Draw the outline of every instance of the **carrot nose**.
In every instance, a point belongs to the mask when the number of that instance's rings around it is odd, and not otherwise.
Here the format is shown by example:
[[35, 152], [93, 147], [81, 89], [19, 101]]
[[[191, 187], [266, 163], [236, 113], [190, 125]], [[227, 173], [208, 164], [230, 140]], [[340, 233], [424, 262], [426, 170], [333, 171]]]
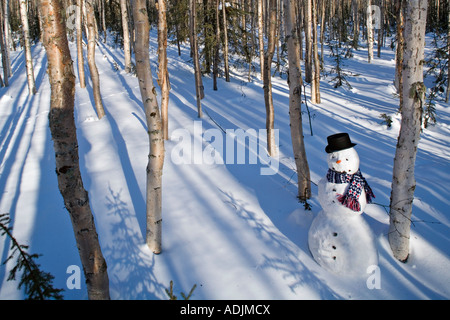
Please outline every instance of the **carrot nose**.
[[337, 160], [336, 163], [339, 164], [340, 164], [342, 160]]

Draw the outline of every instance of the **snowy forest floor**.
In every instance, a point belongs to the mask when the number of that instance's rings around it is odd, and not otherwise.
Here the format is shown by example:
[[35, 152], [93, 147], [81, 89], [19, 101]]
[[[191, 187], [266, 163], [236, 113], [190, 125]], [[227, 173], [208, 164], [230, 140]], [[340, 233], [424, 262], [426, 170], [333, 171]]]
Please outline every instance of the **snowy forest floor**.
[[[307, 114], [302, 117], [306, 149], [313, 184], [312, 209], [308, 211], [297, 200], [296, 176], [289, 127], [288, 101], [289, 91], [285, 77], [274, 76], [272, 80], [275, 110], [275, 128], [279, 130], [280, 161], [276, 175], [262, 175], [261, 170], [267, 167], [263, 151], [253, 164], [248, 153], [244, 164], [196, 163], [176, 164], [172, 151], [181, 145], [177, 138], [167, 141], [163, 180], [163, 253], [154, 256], [145, 245], [145, 185], [148, 150], [148, 138], [137, 78], [124, 72], [123, 52], [111, 43], [97, 46], [96, 56], [106, 117], [99, 121], [95, 113], [91, 82], [82, 90], [77, 83], [75, 113], [83, 180], [89, 195], [103, 252], [107, 261], [112, 299], [168, 299], [165, 290], [173, 279], [174, 293], [187, 292], [196, 284], [192, 299], [450, 299], [450, 220], [449, 216], [450, 194], [450, 104], [437, 103], [437, 124], [423, 131], [416, 160], [417, 186], [414, 199], [410, 257], [406, 264], [398, 262], [392, 256], [387, 239], [389, 220], [386, 207], [389, 203], [393, 162], [399, 127], [398, 102], [393, 85], [395, 67], [394, 52], [384, 47], [381, 56], [368, 65], [366, 49], [354, 50], [354, 57], [345, 61], [344, 69], [352, 75], [347, 78], [353, 88], [333, 88], [329, 76], [321, 80], [322, 104], [312, 105], [309, 100], [309, 87], [306, 92], [312, 119], [312, 136]], [[67, 287], [71, 266], [81, 266], [69, 217], [58, 189], [55, 172], [54, 153], [48, 123], [50, 92], [45, 51], [40, 43], [32, 48], [38, 94], [28, 95], [23, 51], [12, 52], [13, 75], [9, 87], [0, 89], [0, 213], [10, 213], [14, 236], [20, 243], [30, 245], [29, 252], [43, 254], [38, 260], [42, 269], [55, 276], [54, 286], [64, 289], [64, 299], [87, 299], [83, 275], [80, 289]], [[308, 250], [307, 235], [312, 220], [321, 209], [317, 199], [317, 181], [326, 174], [326, 137], [337, 132], [348, 132], [360, 156], [361, 170], [376, 195], [375, 203], [368, 205], [364, 216], [376, 238], [379, 260], [380, 289], [369, 289], [366, 278], [336, 276], [325, 271], [313, 260]], [[208, 138], [198, 133], [199, 126], [206, 133], [219, 129], [255, 131], [266, 128], [263, 88], [257, 72], [252, 75], [252, 82], [247, 82], [246, 70], [233, 68], [230, 83], [220, 77], [217, 91], [212, 90], [212, 78], [203, 76], [206, 97], [202, 102], [204, 118], [197, 118], [193, 69], [187, 44], [179, 57], [175, 46], [168, 47], [170, 81], [169, 128], [172, 137], [186, 129], [201, 148], [193, 149], [192, 160], [209, 146]], [[0, 266], [0, 299], [24, 299], [23, 291], [17, 289], [18, 281], [6, 281], [13, 261]], [[0, 240], [0, 257], [3, 262], [9, 254], [10, 242], [2, 236]], [[156, 37], [152, 32], [151, 55], [152, 66], [156, 68]], [[381, 123], [380, 113], [391, 115], [394, 120], [391, 129]], [[71, 42], [72, 58], [76, 61], [76, 44]], [[331, 59], [326, 55], [326, 66], [329, 71]]]

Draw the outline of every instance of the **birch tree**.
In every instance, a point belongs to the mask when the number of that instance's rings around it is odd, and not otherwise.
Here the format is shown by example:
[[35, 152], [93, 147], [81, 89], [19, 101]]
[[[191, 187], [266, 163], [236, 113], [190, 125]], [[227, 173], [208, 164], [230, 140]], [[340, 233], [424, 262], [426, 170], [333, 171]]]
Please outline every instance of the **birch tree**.
[[3, 34], [4, 38], [5, 50], [5, 57], [4, 59], [5, 63], [2, 68], [6, 68], [6, 73], [8, 78], [12, 76], [11, 62], [10, 55], [11, 35], [9, 13], [10, 10], [9, 6], [10, 0], [4, 0], [3, 3], [4, 5], [2, 9], [3, 9], [3, 29], [4, 33]]
[[394, 84], [396, 88], [399, 95], [400, 101], [400, 109], [403, 104], [402, 79], [403, 57], [404, 44], [403, 35], [404, 20], [403, 17], [403, 6], [402, 2], [405, 0], [395, 0], [396, 21], [397, 25], [396, 30], [397, 43], [396, 50], [396, 62], [395, 77]]
[[162, 231], [162, 177], [164, 161], [164, 142], [163, 127], [155, 89], [153, 82], [149, 56], [149, 36], [150, 28], [146, 0], [133, 0], [132, 3], [135, 34], [135, 55], [137, 76], [139, 81], [139, 85], [147, 122], [149, 142], [149, 152], [147, 170], [146, 197], [146, 212], [147, 216], [146, 223], [146, 242], [149, 248], [156, 254], [161, 253]]
[[268, 4], [269, 18], [268, 46], [264, 58], [264, 87], [263, 85], [266, 111], [266, 119], [267, 141], [267, 149], [270, 156], [277, 156], [277, 152], [275, 140], [274, 127], [274, 110], [272, 93], [271, 72], [271, 68], [275, 47], [275, 35], [277, 23], [277, 11], [276, 0], [269, 0]]
[[7, 46], [4, 35], [3, 28], [4, 23], [2, 22], [4, 21], [3, 8], [0, 8], [0, 47], [1, 51], [2, 61], [3, 72], [5, 80], [3, 83], [3, 81], [0, 74], [0, 87], [7, 86], [9, 85], [8, 78], [8, 62], [7, 58], [8, 56], [6, 52], [7, 52]]
[[76, 17], [76, 26], [77, 48], [77, 52], [78, 72], [80, 85], [81, 89], [86, 87], [85, 76], [84, 61], [83, 50], [83, 46], [82, 23], [82, 9], [84, 4], [84, 0], [77, 0]]
[[166, 15], [166, 0], [158, 0], [158, 61], [159, 65], [158, 78], [158, 83], [161, 89], [161, 114], [163, 129], [164, 139], [167, 140], [169, 139], [168, 125], [168, 115], [169, 93], [170, 87], [169, 76], [167, 68], [167, 32], [168, 34]]
[[120, 4], [122, 20], [123, 39], [124, 45], [124, 57], [125, 71], [126, 73], [130, 73], [133, 69], [131, 59], [131, 46], [130, 41], [129, 22], [129, 18], [127, 5], [127, 1], [125, 0], [120, 0]]
[[371, 63], [373, 60], [373, 43], [374, 39], [373, 22], [373, 12], [371, 2], [371, 0], [368, 0], [367, 3], [366, 16], [367, 34], [368, 54], [368, 63]]
[[256, 0], [258, 1], [257, 5], [258, 5], [257, 11], [258, 17], [258, 31], [259, 49], [260, 63], [261, 75], [261, 79], [264, 83], [264, 36], [263, 11], [263, 0]]
[[204, 98], [204, 89], [200, 67], [198, 48], [197, 31], [197, 21], [196, 4], [196, 0], [189, 0], [190, 22], [190, 37], [191, 49], [193, 56], [195, 77], [196, 97], [198, 113], [198, 117], [201, 118], [202, 116], [201, 100]]
[[40, 11], [43, 29], [43, 43], [47, 53], [48, 61], [48, 75], [51, 88], [51, 94], [49, 118], [49, 124], [55, 151], [56, 172], [60, 191], [63, 197], [65, 206], [69, 213], [72, 223], [76, 241], [85, 276], [89, 299], [96, 300], [109, 300], [109, 283], [107, 271], [107, 265], [102, 254], [93, 216], [90, 207], [88, 193], [84, 188], [79, 166], [78, 147], [74, 117], [75, 83], [75, 77], [66, 32], [66, 26], [64, 21], [61, 0], [40, 0]]
[[414, 171], [417, 149], [419, 141], [424, 100], [426, 89], [423, 82], [423, 67], [426, 21], [427, 11], [427, 0], [410, 0], [405, 3], [405, 34], [403, 69], [403, 105], [401, 109], [402, 120], [394, 161], [392, 187], [390, 203], [390, 216], [389, 243], [395, 258], [401, 261], [406, 261], [409, 254], [409, 245], [412, 208], [416, 183], [414, 176]]
[[295, 24], [296, 19], [295, 0], [284, 0], [287, 46], [289, 65], [289, 110], [291, 137], [298, 178], [298, 197], [300, 201], [304, 202], [311, 197], [311, 189], [310, 172], [308, 164], [303, 136], [301, 106], [301, 94], [302, 90], [301, 83], [301, 68], [298, 53], [300, 49], [299, 42], [298, 31]]
[[304, 19], [305, 24], [304, 28], [305, 32], [305, 80], [307, 83], [311, 83], [313, 75], [312, 52], [312, 39], [311, 35], [312, 13], [312, 6], [311, 1], [315, 0], [307, 0], [303, 3], [305, 3], [305, 10], [304, 8], [305, 15], [305, 21]]
[[226, 4], [225, 0], [222, 0], [222, 7], [223, 25], [224, 41], [223, 46], [224, 62], [225, 74], [225, 78], [226, 82], [230, 82], [229, 70], [228, 49], [228, 26], [226, 10], [227, 5]]
[[216, 28], [215, 39], [216, 41], [214, 49], [214, 56], [213, 77], [213, 90], [217, 91], [218, 89], [217, 84], [217, 80], [219, 71], [220, 51], [219, 53], [221, 39], [220, 32], [220, 0], [215, 0], [215, 12]]
[[32, 95], [36, 94], [37, 90], [36, 90], [34, 73], [34, 69], [32, 60], [31, 45], [29, 30], [28, 13], [28, 4], [27, 0], [20, 0], [20, 13], [22, 28], [23, 38], [24, 44], [26, 65], [27, 77], [29, 92]]
[[445, 102], [447, 103], [449, 101], [450, 95], [450, 0], [447, 1], [448, 14], [448, 18], [447, 35], [447, 43], [448, 57], [447, 68], [448, 66], [447, 77], [447, 89]]
[[90, 73], [90, 75], [92, 82], [95, 106], [97, 113], [98, 118], [101, 119], [105, 114], [101, 96], [100, 85], [100, 79], [98, 71], [95, 60], [96, 34], [96, 24], [94, 8], [94, 0], [85, 0], [86, 16], [86, 20], [88, 32], [88, 62]]
[[318, 45], [317, 22], [317, 7], [316, 0], [312, 0], [311, 12], [312, 10], [312, 53], [314, 69], [312, 74], [311, 97], [311, 102], [314, 104], [321, 104], [320, 89], [320, 61], [318, 51]]

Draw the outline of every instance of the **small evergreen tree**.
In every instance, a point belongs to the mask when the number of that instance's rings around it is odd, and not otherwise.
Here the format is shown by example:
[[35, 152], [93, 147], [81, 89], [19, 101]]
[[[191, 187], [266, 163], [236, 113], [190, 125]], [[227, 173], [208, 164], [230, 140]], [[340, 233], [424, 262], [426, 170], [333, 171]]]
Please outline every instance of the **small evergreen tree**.
[[24, 287], [29, 300], [46, 300], [51, 299], [60, 300], [63, 298], [61, 292], [63, 289], [55, 289], [52, 284], [54, 276], [49, 273], [40, 270], [40, 265], [34, 261], [42, 255], [36, 254], [30, 254], [27, 252], [28, 246], [19, 244], [12, 234], [12, 228], [8, 226], [10, 222], [9, 214], [0, 214], [0, 228], [2, 236], [6, 235], [11, 241], [11, 253], [3, 263], [4, 264], [16, 257], [17, 263], [10, 271], [7, 281], [15, 280], [18, 272], [23, 271], [20, 280], [18, 287], [20, 289]]

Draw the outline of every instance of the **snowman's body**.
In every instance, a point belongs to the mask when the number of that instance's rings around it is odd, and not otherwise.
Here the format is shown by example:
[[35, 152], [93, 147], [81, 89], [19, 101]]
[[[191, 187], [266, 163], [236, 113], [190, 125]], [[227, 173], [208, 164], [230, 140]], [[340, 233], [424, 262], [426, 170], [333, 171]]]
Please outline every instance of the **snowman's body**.
[[[313, 221], [309, 231], [308, 240], [309, 248], [315, 260], [324, 268], [334, 273], [351, 275], [360, 274], [365, 274], [369, 265], [377, 265], [377, 254], [370, 228], [361, 215], [367, 203], [365, 191], [363, 189], [358, 199], [360, 210], [355, 211], [345, 206], [338, 201], [338, 197], [344, 194], [349, 188], [349, 183], [332, 183], [325, 177], [318, 183], [318, 195], [322, 210]], [[359, 158], [355, 149], [351, 147], [343, 150], [328, 153], [327, 161], [329, 169], [339, 172], [344, 172], [353, 175], [359, 170]]]

